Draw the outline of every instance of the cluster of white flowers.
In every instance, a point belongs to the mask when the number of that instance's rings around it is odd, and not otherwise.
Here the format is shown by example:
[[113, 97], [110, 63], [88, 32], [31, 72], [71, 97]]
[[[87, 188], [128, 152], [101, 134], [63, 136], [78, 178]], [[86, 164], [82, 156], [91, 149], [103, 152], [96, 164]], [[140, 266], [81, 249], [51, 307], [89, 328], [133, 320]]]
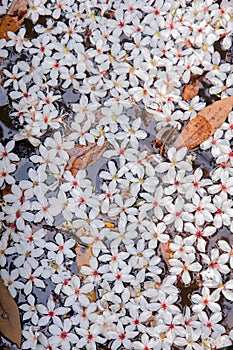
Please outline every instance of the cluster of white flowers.
[[[170, 125], [179, 128], [207, 104], [199, 95], [188, 101], [182, 101], [182, 85], [189, 83], [193, 75], [204, 75], [208, 82], [208, 93], [214, 97], [223, 98], [233, 94], [233, 74], [225, 56], [231, 47], [232, 19], [230, 1], [148, 0], [88, 0], [29, 0], [28, 18], [35, 25], [29, 34], [24, 26], [16, 33], [9, 32], [9, 41], [0, 39], [0, 54], [3, 59], [4, 88], [8, 91], [12, 117], [20, 123], [21, 129], [14, 139], [0, 145], [0, 185], [2, 192], [0, 219], [0, 275], [13, 297], [24, 295], [25, 301], [20, 304], [23, 322], [23, 336], [22, 349], [50, 350], [63, 349], [97, 349], [105, 344], [111, 349], [168, 350], [175, 348], [202, 350], [232, 345], [233, 335], [222, 305], [233, 305], [233, 248], [231, 236], [233, 229], [233, 154], [231, 143], [233, 132], [233, 111], [213, 136], [201, 144], [201, 150], [211, 157], [212, 169], [209, 174], [199, 160], [182, 149], [169, 148], [165, 158], [150, 148], [148, 139], [162, 127]], [[103, 158], [92, 167], [75, 172], [67, 168], [69, 153], [76, 144], [81, 148], [93, 143], [101, 147], [108, 145]], [[17, 179], [17, 168], [22, 166], [14, 148], [21, 139], [27, 139], [35, 148], [28, 161], [30, 165], [27, 179]], [[76, 240], [93, 250], [88, 264], [76, 266]], [[0, 12], [6, 12], [8, 1], [3, 2]], [[147, 126], [148, 114], [153, 121]], [[221, 54], [215, 49], [220, 46]]]

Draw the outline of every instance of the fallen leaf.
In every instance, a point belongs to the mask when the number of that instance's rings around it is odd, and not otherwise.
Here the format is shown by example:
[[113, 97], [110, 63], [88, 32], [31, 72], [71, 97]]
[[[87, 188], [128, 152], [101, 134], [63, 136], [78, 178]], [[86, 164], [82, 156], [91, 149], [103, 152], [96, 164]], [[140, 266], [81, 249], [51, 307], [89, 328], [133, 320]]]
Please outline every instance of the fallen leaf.
[[169, 241], [165, 243], [161, 242], [159, 244], [159, 250], [161, 255], [166, 263], [169, 265], [169, 260], [172, 256], [172, 250], [170, 248], [170, 239]]
[[82, 245], [77, 242], [76, 245], [76, 254], [78, 269], [80, 273], [80, 271], [82, 266], [89, 266], [90, 260], [93, 255], [92, 246], [90, 245], [87, 247], [82, 246]]
[[217, 129], [223, 124], [231, 111], [233, 106], [233, 96], [231, 96], [218, 101], [217, 101], [206, 107], [201, 111], [195, 117], [189, 121], [174, 143], [173, 146], [178, 149], [182, 147], [186, 147], [190, 149], [194, 148], [214, 134]]
[[[90, 260], [93, 255], [92, 246], [90, 245], [87, 247], [82, 246], [82, 245], [77, 242], [76, 245], [76, 254], [77, 264], [80, 275], [83, 280], [87, 277], [81, 273], [81, 267], [84, 266], [90, 266]], [[96, 300], [96, 294], [94, 288], [92, 291], [86, 294], [90, 301], [91, 302], [95, 302]]]
[[27, 0], [13, 0], [9, 9], [7, 12], [7, 14], [12, 16], [16, 16], [20, 19], [25, 16], [25, 15], [27, 11]]
[[200, 83], [198, 81], [194, 81], [194, 82], [185, 86], [183, 93], [183, 100], [189, 100], [193, 98], [198, 94], [200, 86]]
[[102, 146], [98, 146], [97, 143], [92, 144], [88, 144], [87, 146], [76, 145], [73, 149], [69, 150], [68, 153], [70, 158], [65, 169], [70, 171], [71, 172], [73, 176], [75, 176], [79, 170], [84, 169], [93, 164], [102, 157], [105, 151], [107, 150], [108, 146], [108, 142], [106, 141]]
[[0, 331], [3, 335], [5, 337], [14, 343], [20, 348], [21, 340], [21, 332], [22, 334], [21, 328], [19, 312], [17, 305], [15, 301], [11, 296], [8, 290], [4, 284], [4, 282], [0, 277]]
[[110, 228], [114, 228], [115, 226], [115, 224], [111, 222], [106, 222], [108, 221], [104, 222], [105, 227]]
[[15, 32], [19, 29], [22, 24], [24, 20], [24, 18], [27, 12], [27, 0], [13, 0], [13, 1], [8, 11], [1, 20], [0, 25], [0, 39], [6, 38], [4, 39], [8, 40], [9, 39], [8, 35], [8, 31]]

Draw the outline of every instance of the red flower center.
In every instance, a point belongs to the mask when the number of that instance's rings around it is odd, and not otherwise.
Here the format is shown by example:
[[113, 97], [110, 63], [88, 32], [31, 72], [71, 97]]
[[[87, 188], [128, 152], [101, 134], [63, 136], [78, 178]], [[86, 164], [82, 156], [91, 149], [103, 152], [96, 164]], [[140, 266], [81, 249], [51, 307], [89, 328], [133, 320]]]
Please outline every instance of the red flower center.
[[62, 340], [65, 340], [67, 337], [67, 332], [63, 331], [65, 332], [61, 332], [60, 336]]
[[125, 338], [126, 337], [124, 333], [122, 333], [119, 335], [119, 339], [124, 340]]
[[196, 237], [199, 238], [201, 238], [203, 236], [203, 232], [199, 230], [196, 232]]
[[93, 335], [91, 333], [87, 335], [89, 336], [87, 337], [89, 342], [90, 341], [93, 339]]

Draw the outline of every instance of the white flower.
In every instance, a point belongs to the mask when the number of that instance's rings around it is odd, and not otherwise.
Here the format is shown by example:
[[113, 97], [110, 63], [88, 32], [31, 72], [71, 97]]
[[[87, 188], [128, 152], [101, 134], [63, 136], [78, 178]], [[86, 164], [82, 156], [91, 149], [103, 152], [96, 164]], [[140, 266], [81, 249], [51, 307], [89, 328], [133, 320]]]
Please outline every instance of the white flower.
[[[176, 276], [169, 275], [162, 279], [158, 276], [156, 278], [155, 277], [153, 282], [151, 281], [147, 281], [143, 282], [145, 287], [143, 292], [142, 290], [142, 295], [148, 297], [152, 303], [155, 301], [155, 302], [159, 299], [160, 301], [165, 300], [166, 296], [173, 295], [179, 293], [179, 291], [175, 284], [177, 280]], [[152, 305], [153, 308], [153, 304], [152, 304], [150, 303], [149, 309]]]
[[75, 328], [76, 333], [80, 336], [80, 338], [77, 343], [77, 348], [79, 349], [84, 347], [85, 345], [85, 349], [90, 350], [96, 350], [96, 343], [98, 343], [102, 344], [106, 342], [106, 339], [100, 336], [101, 332], [102, 334], [102, 329], [99, 325], [95, 324], [92, 324], [89, 329], [80, 328], [76, 327]]
[[233, 112], [230, 112], [228, 116], [228, 122], [226, 122], [222, 125], [222, 129], [225, 130], [224, 138], [227, 140], [231, 140], [233, 136]]
[[211, 150], [212, 155], [215, 157], [219, 156], [221, 152], [220, 148], [221, 144], [224, 144], [225, 142], [226, 141], [222, 139], [223, 134], [223, 130], [219, 129], [214, 133], [214, 135], [210, 137], [209, 138], [209, 139], [200, 144], [201, 149], [205, 150], [210, 148]]
[[206, 338], [210, 336], [210, 335], [214, 338], [219, 335], [225, 333], [225, 327], [222, 325], [218, 324], [222, 319], [222, 313], [220, 312], [216, 312], [209, 317], [207, 315], [204, 311], [201, 311], [198, 315], [198, 317], [202, 325], [202, 338]]
[[20, 307], [19, 308], [24, 311], [23, 318], [23, 320], [26, 320], [31, 319], [32, 323], [35, 325], [39, 324], [38, 323], [38, 304], [37, 306], [35, 302], [35, 298], [33, 295], [29, 295], [27, 299], [27, 303], [20, 305]]
[[83, 190], [82, 189], [78, 187], [79, 188], [73, 189], [70, 192], [72, 196], [73, 197], [69, 200], [70, 204], [71, 211], [75, 213], [77, 209], [84, 210], [88, 207], [93, 208], [97, 211], [99, 211], [100, 202], [94, 194], [93, 192], [93, 188], [92, 187], [88, 187]]
[[152, 312], [147, 310], [145, 310], [141, 312], [139, 312], [137, 306], [131, 305], [133, 306], [129, 307], [129, 315], [131, 316], [126, 316], [122, 318], [122, 323], [125, 324], [129, 324], [129, 329], [134, 330], [132, 331], [137, 330], [142, 333], [146, 331], [146, 328], [145, 323], [149, 320], [152, 315]]
[[48, 323], [52, 320], [53, 323], [55, 324], [60, 323], [60, 319], [59, 316], [63, 316], [69, 312], [70, 310], [70, 308], [66, 307], [56, 307], [56, 305], [53, 299], [52, 295], [50, 295], [47, 302], [47, 306], [46, 306], [42, 304], [37, 304], [37, 309], [39, 313], [43, 315], [39, 320], [38, 324], [39, 326], [43, 326], [48, 325]]
[[218, 243], [219, 248], [224, 252], [226, 252], [222, 255], [226, 254], [228, 256], [230, 267], [233, 268], [233, 247], [231, 247], [229, 243], [227, 241], [223, 240], [219, 240]]
[[142, 267], [146, 265], [151, 261], [151, 257], [155, 254], [154, 249], [150, 248], [146, 248], [144, 239], [140, 239], [137, 243], [136, 247], [128, 246], [126, 247], [127, 251], [128, 252], [129, 252], [131, 256], [129, 259], [128, 264], [134, 268], [139, 269], [144, 268]]
[[219, 228], [223, 226], [221, 225], [229, 226], [232, 220], [233, 214], [232, 202], [228, 197], [226, 193], [224, 192], [219, 195], [215, 195], [213, 201], [214, 204], [216, 208], [216, 212], [215, 213], [213, 222], [216, 227]]
[[3, 144], [0, 144], [0, 159], [7, 159], [11, 162], [19, 161], [19, 157], [14, 153], [11, 151], [14, 149], [15, 145], [15, 141], [14, 140], [10, 140], [4, 147]]
[[168, 201], [165, 205], [168, 212], [168, 214], [164, 216], [164, 220], [165, 224], [169, 225], [174, 222], [174, 226], [177, 231], [180, 232], [184, 229], [183, 228], [184, 221], [193, 221], [193, 215], [187, 212], [186, 209], [186, 205], [183, 198], [179, 196], [180, 197], [177, 197], [174, 204], [170, 201]]
[[176, 259], [169, 259], [169, 263], [172, 267], [170, 269], [170, 273], [176, 275], [180, 275], [182, 280], [184, 284], [188, 285], [191, 281], [191, 277], [189, 271], [193, 272], [197, 272], [201, 270], [202, 266], [198, 262], [194, 262], [196, 258], [194, 253], [190, 253], [185, 257], [183, 261]]
[[59, 165], [63, 164], [63, 160], [58, 157], [57, 154], [57, 150], [55, 149], [50, 149], [48, 150], [44, 145], [40, 145], [39, 149], [40, 155], [32, 155], [30, 159], [33, 161], [31, 162], [43, 164], [42, 170], [43, 169], [45, 172], [48, 168], [52, 174], [58, 174], [60, 173], [59, 169]]
[[168, 158], [170, 162], [163, 162], [158, 165], [155, 167], [155, 171], [160, 172], [158, 173], [163, 173], [167, 171], [172, 167], [187, 171], [191, 171], [192, 169], [192, 165], [187, 162], [183, 160], [182, 160], [185, 156], [187, 152], [186, 148], [181, 148], [181, 149], [177, 151], [176, 148], [172, 147], [168, 149]]
[[192, 308], [193, 312], [198, 313], [203, 310], [207, 307], [214, 313], [222, 311], [220, 306], [217, 302], [219, 301], [219, 294], [218, 290], [213, 291], [210, 295], [210, 291], [208, 287], [203, 287], [202, 290], [202, 295], [197, 294], [199, 293], [194, 293], [191, 297], [192, 301], [195, 305], [192, 306]]
[[57, 197], [53, 197], [49, 198], [50, 214], [55, 217], [62, 213], [63, 216], [65, 220], [70, 221], [72, 221], [73, 215], [71, 211], [72, 208], [70, 203], [68, 199], [67, 200], [67, 196], [63, 191], [59, 191]]
[[1, 269], [1, 277], [3, 280], [5, 285], [8, 289], [12, 297], [15, 298], [17, 294], [17, 292], [24, 287], [23, 283], [16, 280], [19, 278], [19, 273], [18, 269], [15, 269], [9, 273], [7, 270], [3, 269]]
[[152, 88], [153, 80], [154, 79], [150, 78], [144, 83], [143, 87], [137, 86], [139, 87], [133, 87], [129, 89], [129, 94], [134, 98], [136, 102], [143, 101], [143, 103], [147, 104], [155, 97], [156, 93], [154, 88]]
[[28, 295], [31, 293], [34, 285], [38, 288], [45, 289], [45, 285], [44, 281], [40, 278], [43, 271], [43, 267], [41, 266], [38, 267], [33, 271], [30, 265], [26, 262], [25, 262], [23, 266], [19, 268], [21, 278], [22, 277], [27, 280], [26, 281], [23, 287], [24, 291], [25, 294]]
[[118, 132], [116, 136], [117, 139], [124, 139], [129, 137], [129, 139], [130, 143], [133, 148], [137, 148], [139, 143], [138, 144], [138, 139], [145, 139], [147, 135], [147, 134], [144, 130], [140, 130], [140, 127], [142, 122], [141, 118], [136, 118], [132, 123], [132, 125], [125, 123], [120, 125], [122, 126], [123, 132]]
[[209, 256], [206, 254], [202, 253], [201, 255], [202, 259], [202, 263], [206, 264], [207, 265], [207, 269], [202, 271], [201, 274], [204, 280], [208, 280], [211, 279], [219, 283], [221, 283], [221, 274], [228, 274], [230, 271], [229, 267], [226, 264], [228, 260], [228, 256], [224, 254], [220, 255], [219, 250], [216, 248], [212, 248]]
[[194, 193], [198, 193], [202, 198], [206, 193], [206, 189], [205, 191], [204, 187], [212, 184], [212, 181], [209, 179], [205, 179], [201, 177], [203, 177], [203, 173], [202, 169], [198, 167], [194, 172], [193, 177], [191, 184], [189, 183], [184, 183], [183, 188], [184, 186], [184, 192], [185, 196], [187, 199], [191, 199], [193, 197]]
[[[167, 198], [166, 198], [162, 195], [164, 194], [163, 188], [161, 185], [157, 187], [152, 191], [152, 194], [142, 192], [142, 193], [139, 195], [146, 200], [146, 203], [141, 205], [140, 209], [141, 211], [145, 211], [147, 212], [151, 210], [153, 210], [154, 216], [155, 214], [156, 219], [161, 220], [162, 220], [164, 214], [163, 213], [163, 208], [164, 206], [167, 202]], [[169, 196], [168, 199], [169, 201]]]
[[102, 213], [106, 213], [109, 211], [110, 205], [114, 200], [114, 196], [118, 191], [116, 187], [116, 182], [111, 181], [108, 186], [106, 183], [103, 183], [102, 187], [102, 191], [105, 192], [99, 196], [102, 200], [101, 207], [101, 211]]
[[54, 324], [50, 325], [49, 328], [49, 333], [52, 335], [50, 339], [51, 344], [57, 348], [61, 346], [61, 349], [65, 350], [66, 349], [68, 350], [72, 348], [70, 343], [75, 344], [79, 341], [79, 338], [75, 334], [71, 332], [72, 324], [71, 320], [67, 318], [68, 319], [65, 319], [63, 323], [59, 318], [59, 320], [56, 325]]
[[36, 23], [38, 21], [39, 15], [43, 16], [52, 14], [51, 13], [51, 11], [47, 8], [45, 7], [44, 2], [45, 1], [37, 0], [29, 0], [28, 4], [28, 8], [27, 12], [26, 17], [29, 17], [31, 19], [33, 23]]
[[215, 194], [220, 192], [220, 197], [222, 193], [227, 193], [232, 196], [233, 194], [233, 178], [228, 176], [230, 175], [229, 174], [223, 173], [221, 177], [221, 183], [217, 184], [214, 184], [208, 188], [208, 192], [211, 194]]
[[153, 298], [152, 297], [152, 302], [149, 307], [150, 310], [157, 313], [158, 317], [158, 319], [162, 319], [164, 320], [169, 318], [173, 315], [179, 314], [180, 312], [180, 308], [176, 305], [175, 304], [178, 298], [178, 294], [176, 293], [166, 296], [166, 294], [164, 293], [159, 293], [157, 297], [156, 299], [155, 297], [155, 302], [153, 302]]
[[46, 243], [45, 247], [49, 250], [48, 255], [48, 257], [55, 258], [56, 263], [59, 265], [63, 263], [65, 257], [72, 258], [75, 256], [74, 252], [70, 249], [75, 246], [75, 242], [73, 239], [69, 239], [65, 241], [61, 233], [57, 233], [55, 237], [55, 240], [56, 244], [52, 242], [50, 242]]
[[75, 176], [72, 175], [70, 171], [65, 171], [63, 174], [63, 182], [60, 187], [61, 190], [65, 192], [69, 191], [72, 189], [76, 189], [77, 187], [86, 188], [91, 186], [91, 182], [90, 180], [86, 178], [86, 170], [79, 170]]
[[101, 254], [99, 253], [104, 253], [108, 251], [105, 244], [104, 245], [105, 240], [109, 235], [110, 234], [110, 230], [108, 228], [104, 228], [100, 229], [94, 225], [92, 223], [90, 226], [90, 231], [88, 235], [89, 236], [82, 235], [80, 238], [85, 244], [92, 247], [92, 251], [94, 255], [95, 256], [97, 257]]
[[83, 328], [88, 329], [88, 328], [93, 321], [96, 322], [98, 317], [96, 314], [97, 308], [97, 303], [93, 302], [89, 303], [91, 302], [88, 299], [88, 303], [86, 306], [82, 306], [78, 303], [74, 303], [72, 308], [75, 312], [75, 314], [71, 319], [73, 324], [79, 326], [79, 328]]
[[10, 185], [11, 185], [15, 183], [15, 178], [9, 174], [12, 173], [16, 170], [16, 165], [11, 163], [10, 160], [6, 159], [2, 159], [4, 160], [0, 160], [0, 186], [1, 188], [4, 182], [5, 182]]
[[203, 237], [208, 237], [212, 235], [216, 232], [216, 227], [212, 226], [209, 225], [203, 228], [198, 226], [196, 226], [192, 223], [188, 222], [184, 224], [184, 231], [190, 232], [195, 238], [196, 243], [197, 247], [200, 252], [205, 252], [205, 250], [207, 242]]
[[193, 253], [195, 253], [195, 249], [193, 246], [193, 238], [189, 236], [190, 237], [186, 237], [183, 239], [180, 235], [176, 235], [169, 245], [169, 248], [172, 252], [172, 257], [175, 258], [181, 258], [185, 260], [188, 254]]
[[86, 283], [82, 285], [81, 284], [80, 278], [77, 276], [73, 276], [69, 282], [68, 285], [64, 286], [63, 291], [67, 296], [64, 306], [73, 306], [77, 299], [79, 301], [80, 305], [84, 306], [88, 306], [89, 302], [89, 300], [86, 294], [90, 293], [93, 290], [94, 286], [90, 283]]
[[131, 273], [132, 267], [130, 266], [124, 266], [121, 268], [119, 268], [115, 265], [111, 265], [111, 272], [104, 273], [102, 277], [105, 280], [109, 282], [113, 282], [113, 286], [112, 290], [116, 293], [121, 293], [124, 291], [125, 285], [123, 284], [128, 283], [132, 283], [135, 279], [135, 278]]
[[32, 46], [32, 44], [30, 41], [30, 40], [25, 39], [26, 28], [21, 28], [17, 34], [11, 31], [8, 32], [9, 39], [10, 39], [6, 44], [7, 48], [9, 46], [14, 46], [17, 52], [21, 52], [23, 49], [28, 48]]
[[36, 350], [37, 348], [38, 341], [38, 337], [40, 333], [37, 331], [37, 327], [31, 326], [23, 330], [22, 333], [25, 339], [26, 339], [22, 344], [22, 349], [29, 349]]
[[209, 196], [205, 196], [201, 198], [198, 194], [194, 194], [192, 198], [192, 200], [193, 204], [188, 203], [187, 205], [186, 203], [186, 207], [189, 212], [195, 212], [194, 216], [196, 225], [201, 226], [206, 222], [211, 222], [213, 221], [213, 217], [212, 213], [215, 213], [216, 209], [215, 205], [211, 202], [211, 197]]
[[147, 350], [154, 349], [155, 347], [155, 340], [153, 338], [149, 338], [149, 336], [145, 333], [144, 332], [141, 336], [140, 341], [136, 341], [132, 343], [133, 347], [134, 348], [140, 350]]
[[64, 163], [65, 165], [69, 158], [67, 151], [73, 148], [74, 146], [74, 142], [69, 141], [69, 142], [64, 140], [64, 139], [59, 131], [58, 131], [53, 134], [53, 137], [47, 137], [44, 143], [44, 146], [51, 149], [55, 149], [57, 152], [57, 157], [58, 155], [60, 159], [64, 160]]
[[154, 249], [158, 246], [158, 242], [162, 242], [164, 243], [168, 242], [168, 241], [170, 237], [167, 233], [163, 232], [166, 230], [166, 226], [163, 222], [159, 222], [156, 226], [152, 221], [147, 221], [147, 223], [145, 225], [146, 229], [145, 230], [142, 234], [142, 238], [144, 238], [147, 242], [148, 240], [148, 247]]
[[126, 224], [127, 220], [127, 215], [131, 214], [132, 215], [136, 214], [137, 213], [137, 209], [133, 207], [134, 202], [135, 204], [136, 199], [133, 197], [129, 198], [124, 201], [121, 196], [120, 194], [116, 194], [114, 198], [114, 202], [116, 203], [111, 205], [109, 210], [108, 213], [109, 216], [112, 217], [119, 215], [120, 216], [120, 220], [121, 222]]
[[119, 156], [122, 163], [122, 164], [126, 161], [124, 160], [132, 161], [136, 158], [135, 157], [134, 155], [137, 153], [135, 149], [128, 146], [129, 140], [127, 137], [120, 145], [115, 141], [117, 140], [111, 139], [109, 140], [112, 145], [115, 148], [112, 150], [108, 150], [104, 153], [104, 157], [108, 158], [112, 158], [116, 156]]
[[[40, 36], [37, 38], [32, 39], [32, 46], [29, 51], [32, 55], [35, 54], [41, 59], [43, 59], [44, 56], [50, 56], [52, 55], [52, 51], [54, 48], [54, 42], [51, 42], [52, 37], [48, 35], [44, 36]], [[33, 0], [34, 2], [40, 0]]]
[[[217, 285], [218, 290], [219, 294], [221, 292], [226, 299], [230, 301], [233, 301], [233, 280], [231, 279], [224, 283], [219, 283], [221, 284]], [[216, 287], [216, 283], [214, 286], [215, 287]], [[211, 286], [212, 288], [213, 286], [213, 285]]]
[[99, 263], [97, 258], [95, 257], [91, 257], [89, 264], [89, 266], [85, 266], [83, 265], [80, 270], [82, 274], [86, 276], [85, 280], [85, 284], [86, 283], [90, 282], [91, 284], [96, 285], [100, 284], [103, 278], [102, 275], [108, 271], [108, 267], [107, 265], [99, 266]]
[[5, 220], [9, 223], [11, 223], [15, 225], [19, 230], [24, 230], [26, 223], [26, 221], [31, 222], [33, 222], [34, 216], [35, 215], [29, 211], [32, 209], [31, 204], [32, 203], [27, 200], [22, 203], [14, 202], [11, 206], [9, 205], [3, 208], [3, 210], [6, 214]]
[[115, 330], [109, 331], [106, 333], [106, 337], [109, 339], [113, 340], [112, 346], [112, 350], [115, 350], [121, 348], [122, 348], [123, 345], [126, 349], [130, 349], [131, 347], [132, 342], [131, 340], [135, 338], [137, 336], [138, 332], [139, 331], [131, 331], [128, 326], [125, 327], [125, 329], [120, 321], [119, 321], [116, 326], [116, 328]]

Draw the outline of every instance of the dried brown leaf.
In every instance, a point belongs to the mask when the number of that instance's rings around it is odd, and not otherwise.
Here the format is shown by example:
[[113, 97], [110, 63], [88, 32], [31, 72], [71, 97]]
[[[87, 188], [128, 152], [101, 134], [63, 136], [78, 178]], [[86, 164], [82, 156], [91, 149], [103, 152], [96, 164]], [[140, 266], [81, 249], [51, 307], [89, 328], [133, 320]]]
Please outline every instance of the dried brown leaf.
[[187, 124], [174, 143], [174, 147], [178, 148], [185, 147], [191, 149], [197, 146], [204, 141], [214, 134], [217, 129], [224, 123], [233, 106], [233, 96], [230, 96], [214, 103], [206, 107], [196, 115], [196, 117], [190, 120]]
[[20, 348], [21, 340], [21, 332], [22, 334], [21, 328], [19, 312], [17, 305], [13, 298], [11, 296], [2, 279], [0, 279], [0, 331], [3, 335], [5, 337], [14, 343]]
[[169, 259], [171, 258], [171, 254], [172, 252], [170, 248], [170, 241], [169, 241], [165, 243], [161, 242], [159, 244], [159, 250], [161, 255], [166, 263], [169, 265]]
[[[78, 269], [81, 277], [85, 280], [86, 276], [80, 273], [82, 265], [83, 266], [90, 266], [90, 260], [93, 255], [92, 246], [90, 245], [87, 247], [85, 247], [81, 245], [78, 243], [76, 243], [76, 257]], [[87, 297], [89, 298], [90, 302], [95, 302], [96, 300], [96, 296], [94, 288], [91, 292], [87, 293]]]
[[27, 0], [13, 0], [9, 9], [7, 12], [7, 14], [12, 16], [16, 16], [20, 19], [25, 16], [25, 15], [27, 11]]
[[194, 82], [185, 86], [183, 93], [183, 100], [188, 100], [193, 98], [198, 94], [200, 86], [200, 83], [198, 81], [194, 81]]
[[102, 157], [102, 156], [107, 149], [108, 147], [108, 142], [106, 141], [102, 146], [98, 146], [96, 143], [85, 146], [75, 145], [76, 146], [72, 149], [68, 151], [70, 159], [69, 160], [66, 167], [66, 170], [68, 170], [73, 174], [71, 175], [75, 176], [79, 170], [84, 169], [93, 164]]
[[80, 271], [82, 266], [89, 266], [90, 264], [90, 260], [93, 255], [92, 246], [90, 245], [87, 247], [85, 247], [78, 243], [76, 243], [76, 254], [78, 269]]
[[13, 0], [13, 1], [6, 15], [1, 19], [0, 26], [0, 39], [4, 38], [7, 40], [9, 39], [8, 35], [8, 31], [15, 32], [19, 29], [22, 24], [24, 20], [24, 18], [27, 12], [27, 1], [25, 0]]

